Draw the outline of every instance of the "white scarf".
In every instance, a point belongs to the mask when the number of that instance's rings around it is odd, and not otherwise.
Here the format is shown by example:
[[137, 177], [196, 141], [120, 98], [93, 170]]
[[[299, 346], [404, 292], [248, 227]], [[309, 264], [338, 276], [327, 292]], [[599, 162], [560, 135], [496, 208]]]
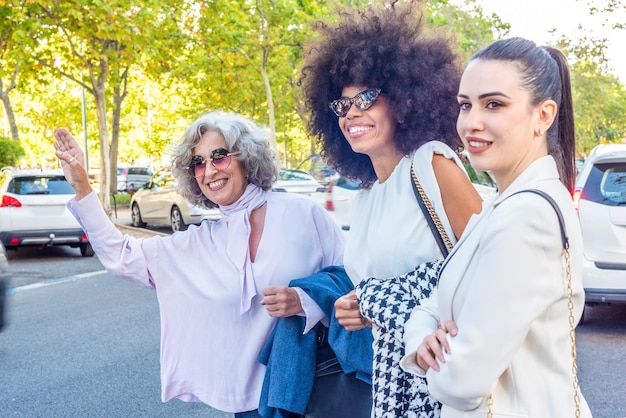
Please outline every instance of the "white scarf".
[[252, 300], [256, 294], [256, 286], [250, 258], [249, 241], [251, 230], [249, 217], [251, 212], [264, 204], [267, 199], [267, 192], [257, 186], [249, 183], [244, 193], [234, 204], [219, 207], [222, 217], [227, 224], [228, 234], [227, 246], [226, 250], [230, 259], [235, 265], [239, 273], [239, 279], [241, 290], [241, 300], [240, 311], [242, 315], [250, 309]]

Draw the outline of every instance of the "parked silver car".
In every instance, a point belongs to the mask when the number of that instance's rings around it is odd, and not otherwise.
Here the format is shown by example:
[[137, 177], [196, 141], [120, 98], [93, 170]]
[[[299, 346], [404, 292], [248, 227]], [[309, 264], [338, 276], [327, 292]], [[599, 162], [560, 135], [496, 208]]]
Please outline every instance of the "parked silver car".
[[132, 227], [145, 227], [148, 223], [159, 225], [169, 225], [173, 232], [187, 229], [190, 224], [199, 224], [206, 220], [218, 220], [221, 216], [218, 209], [207, 209], [192, 205], [177, 192], [174, 177], [169, 171], [160, 171], [153, 175], [145, 187], [138, 190], [132, 197], [130, 203]]
[[121, 166], [117, 168], [117, 189], [121, 192], [127, 192], [131, 194], [143, 187], [150, 181], [154, 173], [148, 166]]

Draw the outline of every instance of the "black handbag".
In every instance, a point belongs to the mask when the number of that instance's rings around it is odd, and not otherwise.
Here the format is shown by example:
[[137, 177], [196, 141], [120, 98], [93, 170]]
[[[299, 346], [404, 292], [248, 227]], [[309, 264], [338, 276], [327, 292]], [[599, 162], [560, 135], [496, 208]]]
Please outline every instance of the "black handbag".
[[355, 373], [344, 373], [338, 360], [328, 342], [328, 329], [320, 326], [317, 333], [316, 370], [314, 383], [305, 415], [305, 418], [371, 418], [372, 390], [371, 385], [357, 378]]

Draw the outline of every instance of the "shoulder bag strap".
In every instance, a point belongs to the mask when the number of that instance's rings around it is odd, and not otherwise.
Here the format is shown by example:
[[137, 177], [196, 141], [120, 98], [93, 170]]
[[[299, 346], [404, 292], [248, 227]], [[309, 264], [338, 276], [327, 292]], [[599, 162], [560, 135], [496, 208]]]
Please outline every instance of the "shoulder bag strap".
[[453, 246], [453, 245], [431, 203], [416, 176], [412, 161], [411, 166], [411, 173], [413, 190], [420, 207], [443, 256], [446, 257]]
[[[544, 198], [553, 208], [557, 216], [560, 228], [566, 264], [567, 291], [569, 314], [570, 338], [571, 346], [572, 364], [573, 382], [575, 409], [575, 417], [580, 417], [580, 406], [579, 387], [576, 349], [575, 338], [575, 324], [573, 312], [572, 283], [569, 247], [569, 243], [562, 213], [554, 199], [545, 192], [537, 189], [527, 189], [515, 193], [511, 196], [521, 193], [528, 192], [536, 194]], [[492, 418], [493, 395], [489, 394], [487, 401], [489, 409], [487, 415], [488, 418]]]

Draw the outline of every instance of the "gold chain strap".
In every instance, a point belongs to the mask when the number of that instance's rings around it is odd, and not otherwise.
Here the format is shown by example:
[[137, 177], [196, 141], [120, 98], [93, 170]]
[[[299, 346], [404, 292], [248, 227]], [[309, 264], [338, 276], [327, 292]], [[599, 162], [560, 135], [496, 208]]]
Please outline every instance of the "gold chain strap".
[[413, 167], [413, 164], [411, 164], [411, 175], [417, 189], [436, 227], [444, 241], [444, 242], [449, 251], [452, 249], [453, 245], [440, 220], [431, 203], [421, 185], [418, 180]]
[[[580, 418], [580, 408], [579, 385], [578, 377], [577, 357], [575, 339], [575, 323], [573, 310], [574, 308], [572, 293], [573, 294], [571, 282], [572, 282], [571, 273], [570, 255], [569, 250], [569, 245], [567, 244], [564, 249], [566, 264], [567, 292], [568, 300], [569, 318], [572, 364], [573, 382], [575, 409], [575, 417]], [[488, 407], [487, 418], [492, 418], [493, 394], [489, 394], [487, 398], [487, 403]]]
[[487, 398], [487, 403], [488, 407], [487, 418], [492, 418], [493, 412], [492, 414], [493, 400], [493, 394], [489, 394]]
[[567, 286], [570, 332], [572, 362], [573, 384], [574, 393], [575, 411], [575, 418], [580, 418], [580, 407], [579, 386], [578, 375], [577, 358], [575, 338], [575, 326], [573, 310], [574, 308], [572, 293], [573, 294], [571, 282], [572, 280], [571, 273], [569, 246], [566, 244], [565, 251]]

